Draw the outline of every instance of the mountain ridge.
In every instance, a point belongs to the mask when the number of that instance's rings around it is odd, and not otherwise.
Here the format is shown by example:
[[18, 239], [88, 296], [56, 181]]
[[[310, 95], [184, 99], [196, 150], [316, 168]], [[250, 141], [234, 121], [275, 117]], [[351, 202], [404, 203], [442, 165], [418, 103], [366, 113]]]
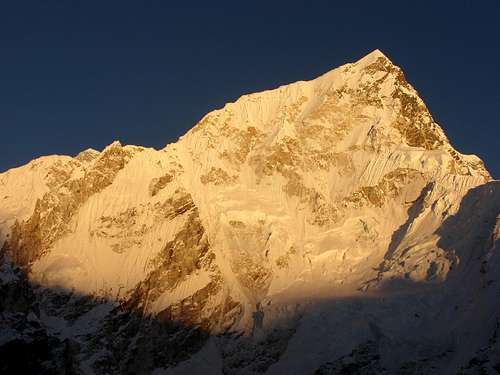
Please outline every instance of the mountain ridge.
[[[361, 368], [396, 373], [409, 365], [414, 373], [452, 373], [467, 370], [462, 358], [472, 359], [480, 349], [489, 346], [491, 364], [498, 359], [491, 338], [500, 306], [491, 297], [497, 291], [499, 192], [498, 181], [493, 180], [478, 157], [457, 153], [403, 74], [382, 52], [377, 49], [355, 63], [346, 64], [310, 81], [302, 81], [242, 97], [208, 114], [176, 142], [158, 150], [114, 142], [101, 151], [88, 149], [75, 156], [48, 156], [0, 174], [0, 253], [6, 276], [17, 267], [35, 288], [41, 309], [36, 318], [55, 339], [70, 337], [80, 349], [70, 356], [84, 373], [102, 373], [106, 368], [99, 356], [114, 365], [112, 373], [123, 373], [130, 363], [105, 353], [117, 350], [112, 337], [102, 338], [104, 347], [95, 348], [95, 333], [77, 337], [67, 332], [85, 332], [84, 321], [113, 333], [131, 329], [130, 340], [141, 343], [126, 354], [138, 372], [174, 373], [206, 359], [217, 364], [214, 373], [335, 373], [354, 357]], [[157, 339], [184, 338], [187, 344], [174, 350], [187, 353], [181, 365], [155, 356], [146, 336], [154, 333], [139, 323], [143, 317], [179, 327]], [[69, 320], [52, 308], [67, 293], [107, 301], [86, 312], [73, 311], [78, 320]], [[17, 277], [5, 276], [4, 287], [11, 291]], [[189, 343], [192, 329], [205, 332]], [[472, 337], [467, 344], [456, 337]], [[467, 324], [477, 330], [470, 334]]]

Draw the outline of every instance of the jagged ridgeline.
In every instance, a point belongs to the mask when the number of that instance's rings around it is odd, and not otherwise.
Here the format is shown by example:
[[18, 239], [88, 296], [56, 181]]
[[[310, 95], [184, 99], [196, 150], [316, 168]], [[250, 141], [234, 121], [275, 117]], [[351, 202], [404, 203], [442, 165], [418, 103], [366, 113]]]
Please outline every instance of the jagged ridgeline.
[[49, 374], [447, 374], [500, 373], [500, 254], [500, 182], [492, 180], [479, 158], [456, 151], [400, 69], [377, 49], [357, 62], [342, 66], [317, 78], [242, 97], [210, 113], [179, 140], [161, 150], [113, 143], [101, 151], [89, 149], [76, 156], [47, 156], [0, 174], [0, 373]]

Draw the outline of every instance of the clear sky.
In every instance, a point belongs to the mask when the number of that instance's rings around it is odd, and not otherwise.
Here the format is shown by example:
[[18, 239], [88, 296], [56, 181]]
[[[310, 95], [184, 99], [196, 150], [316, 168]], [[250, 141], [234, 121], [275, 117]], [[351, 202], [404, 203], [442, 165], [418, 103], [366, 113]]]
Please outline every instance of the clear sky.
[[22, 164], [38, 156], [55, 153], [73, 155], [88, 147], [99, 149], [117, 139], [126, 144], [136, 144], [159, 148], [175, 140], [190, 128], [206, 113], [243, 94], [276, 87], [282, 84], [313, 78], [344, 63], [354, 61], [376, 48], [381, 49], [391, 60], [402, 68], [459, 152], [479, 154], [495, 178], [500, 178], [500, 7], [499, 1], [292, 1], [110, 1], [29, 1], [1, 1], [0, 11], [0, 171]]

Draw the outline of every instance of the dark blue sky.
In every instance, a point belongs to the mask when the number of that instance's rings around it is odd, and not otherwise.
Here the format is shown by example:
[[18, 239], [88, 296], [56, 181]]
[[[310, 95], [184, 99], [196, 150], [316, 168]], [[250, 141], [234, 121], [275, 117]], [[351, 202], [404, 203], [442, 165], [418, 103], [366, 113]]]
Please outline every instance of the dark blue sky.
[[461, 152], [479, 154], [495, 177], [500, 178], [500, 25], [500, 7], [496, 1], [397, 1], [236, 1], [27, 1], [3, 1], [0, 7], [0, 171], [19, 165], [43, 154], [75, 154], [87, 147], [99, 149], [117, 138], [124, 143], [159, 147], [176, 140], [206, 113], [242, 95], [302, 79], [310, 79], [341, 64], [356, 60], [377, 47], [403, 69], [455, 146]]

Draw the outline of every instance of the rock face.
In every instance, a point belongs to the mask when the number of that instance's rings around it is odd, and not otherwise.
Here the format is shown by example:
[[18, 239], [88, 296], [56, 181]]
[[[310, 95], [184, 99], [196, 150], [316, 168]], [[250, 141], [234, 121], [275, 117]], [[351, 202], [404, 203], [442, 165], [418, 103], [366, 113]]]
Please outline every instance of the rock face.
[[164, 373], [267, 374], [373, 374], [442, 374], [499, 372], [500, 276], [500, 182], [492, 180], [479, 158], [462, 154], [454, 149], [400, 69], [377, 49], [357, 62], [341, 66], [316, 79], [245, 96], [209, 114], [177, 142], [159, 150], [113, 143], [101, 152], [89, 149], [75, 157], [47, 156], [0, 174], [0, 286], [1, 298], [0, 368], [2, 372], [81, 374]]

